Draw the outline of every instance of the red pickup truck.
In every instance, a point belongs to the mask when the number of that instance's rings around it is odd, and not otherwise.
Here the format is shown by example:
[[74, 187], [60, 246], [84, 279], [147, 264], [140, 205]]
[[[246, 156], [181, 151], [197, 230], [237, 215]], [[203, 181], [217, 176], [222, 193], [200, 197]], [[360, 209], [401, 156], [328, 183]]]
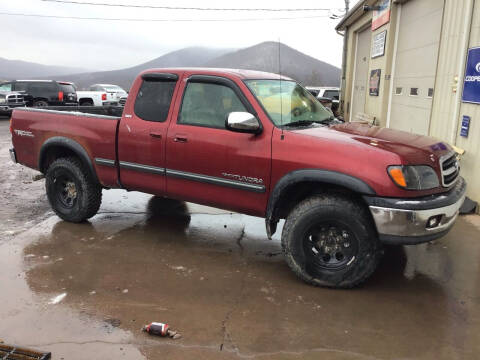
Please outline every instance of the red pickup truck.
[[280, 219], [286, 219], [282, 234], [282, 247], [288, 264], [300, 278], [311, 284], [332, 287], [352, 287], [362, 282], [375, 270], [382, 252], [382, 243], [399, 244], [415, 244], [439, 238], [448, 232], [453, 225], [465, 196], [466, 184], [460, 175], [457, 158], [449, 145], [431, 138], [385, 128], [355, 123], [340, 123], [306, 90], [291, 79], [274, 74], [253, 71], [208, 69], [152, 69], [139, 74], [132, 87], [122, 117], [117, 117], [29, 108], [14, 110], [11, 121], [12, 143], [12, 160], [45, 173], [47, 198], [57, 215], [66, 221], [81, 222], [95, 215], [101, 203], [102, 189], [121, 188], [207, 205], [265, 218], [267, 236], [271, 238]]

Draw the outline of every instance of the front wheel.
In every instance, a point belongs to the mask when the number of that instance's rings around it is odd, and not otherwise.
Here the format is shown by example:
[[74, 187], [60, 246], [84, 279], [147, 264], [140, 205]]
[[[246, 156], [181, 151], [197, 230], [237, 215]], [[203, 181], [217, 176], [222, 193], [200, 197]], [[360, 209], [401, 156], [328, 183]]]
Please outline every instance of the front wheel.
[[101, 204], [102, 192], [101, 186], [90, 177], [85, 171], [80, 161], [73, 157], [56, 159], [47, 169], [45, 185], [48, 199], [52, 208], [57, 215], [64, 220], [77, 223], [82, 222], [96, 214]]
[[312, 197], [305, 200], [297, 205], [288, 216], [282, 234], [282, 246], [288, 265], [301, 279], [313, 285], [340, 288], [351, 288], [363, 282], [373, 273], [377, 266], [381, 255], [381, 247], [372, 221], [365, 207], [343, 195], [327, 194]]

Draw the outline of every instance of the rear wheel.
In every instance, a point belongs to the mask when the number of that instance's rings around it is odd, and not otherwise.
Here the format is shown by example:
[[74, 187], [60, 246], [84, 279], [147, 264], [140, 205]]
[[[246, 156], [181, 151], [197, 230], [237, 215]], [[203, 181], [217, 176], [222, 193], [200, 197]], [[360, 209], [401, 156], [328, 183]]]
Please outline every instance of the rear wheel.
[[353, 201], [342, 195], [327, 194], [310, 198], [297, 205], [288, 216], [282, 234], [282, 246], [288, 264], [295, 273], [303, 280], [313, 285], [340, 288], [348, 288], [358, 285], [367, 279], [377, 267], [381, 254], [381, 247], [372, 221], [365, 207]]
[[82, 222], [96, 214], [101, 204], [102, 190], [101, 185], [94, 181], [84, 169], [80, 161], [74, 157], [56, 159], [49, 167], [46, 173], [46, 192], [51, 206], [55, 213], [61, 218], [67, 221], [74, 222]]
[[46, 101], [42, 100], [38, 100], [33, 103], [33, 107], [44, 108], [42, 107], [47, 107], [48, 105], [48, 104]]

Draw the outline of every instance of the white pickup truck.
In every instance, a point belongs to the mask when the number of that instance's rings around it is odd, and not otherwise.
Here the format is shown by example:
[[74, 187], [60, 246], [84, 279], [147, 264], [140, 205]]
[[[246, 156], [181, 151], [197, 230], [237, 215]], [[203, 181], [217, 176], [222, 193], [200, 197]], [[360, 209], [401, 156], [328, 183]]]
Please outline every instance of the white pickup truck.
[[127, 92], [120, 87], [116, 85], [106, 84], [94, 84], [86, 91], [77, 91], [77, 95], [78, 101], [80, 106], [97, 106], [118, 105], [121, 98], [126, 96]]

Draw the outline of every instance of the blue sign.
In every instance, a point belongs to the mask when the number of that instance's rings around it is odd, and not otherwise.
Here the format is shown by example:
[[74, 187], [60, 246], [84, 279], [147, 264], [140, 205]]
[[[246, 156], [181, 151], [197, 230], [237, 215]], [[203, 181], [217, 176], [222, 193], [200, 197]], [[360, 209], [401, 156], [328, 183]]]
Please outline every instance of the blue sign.
[[480, 47], [468, 49], [468, 54], [465, 75], [463, 92], [462, 97], [462, 101], [470, 103], [480, 104]]
[[470, 122], [470, 118], [471, 117], [464, 115], [462, 119], [460, 136], [464, 137], [468, 137]]

